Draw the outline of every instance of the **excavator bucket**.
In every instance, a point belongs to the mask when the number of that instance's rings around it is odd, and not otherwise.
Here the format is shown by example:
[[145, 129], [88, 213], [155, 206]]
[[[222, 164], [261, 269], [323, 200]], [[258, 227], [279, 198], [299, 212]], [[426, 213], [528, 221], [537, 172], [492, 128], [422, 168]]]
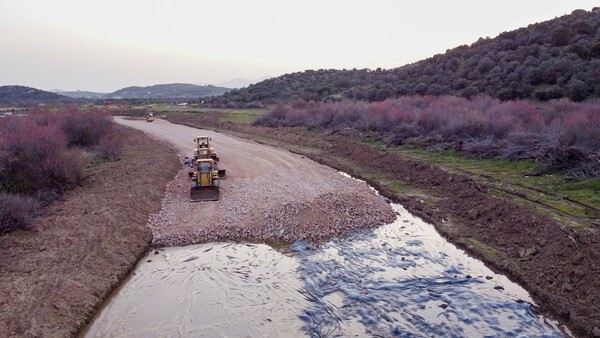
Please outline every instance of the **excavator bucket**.
[[220, 195], [218, 186], [197, 186], [191, 188], [191, 201], [215, 201], [219, 200]]

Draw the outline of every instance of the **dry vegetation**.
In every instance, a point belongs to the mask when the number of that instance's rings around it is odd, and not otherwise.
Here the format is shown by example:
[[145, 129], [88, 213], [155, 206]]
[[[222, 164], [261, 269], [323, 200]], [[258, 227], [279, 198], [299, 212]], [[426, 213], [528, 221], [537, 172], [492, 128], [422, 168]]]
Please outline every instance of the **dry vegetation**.
[[600, 177], [600, 103], [575, 103], [566, 99], [551, 101], [547, 103], [533, 103], [525, 101], [502, 101], [488, 97], [476, 97], [470, 100], [454, 97], [415, 96], [370, 103], [360, 102], [319, 103], [299, 101], [291, 105], [279, 105], [254, 123], [272, 127], [303, 127], [331, 132], [350, 129], [369, 134], [374, 138], [390, 146], [406, 144], [427, 146], [437, 149], [450, 149], [475, 158], [515, 160], [530, 159], [536, 161], [536, 174], [562, 172], [573, 178], [583, 178]]
[[39, 111], [23, 116], [14, 116], [0, 120], [0, 218], [2, 222], [0, 226], [0, 233], [16, 228], [22, 228], [27, 226], [38, 208], [38, 204], [45, 205], [55, 200], [66, 191], [73, 188], [82, 180], [86, 166], [94, 161], [116, 158], [121, 151], [122, 143], [120, 135], [116, 132], [109, 113], [101, 110], [81, 111], [74, 109], [64, 109], [58, 112]]

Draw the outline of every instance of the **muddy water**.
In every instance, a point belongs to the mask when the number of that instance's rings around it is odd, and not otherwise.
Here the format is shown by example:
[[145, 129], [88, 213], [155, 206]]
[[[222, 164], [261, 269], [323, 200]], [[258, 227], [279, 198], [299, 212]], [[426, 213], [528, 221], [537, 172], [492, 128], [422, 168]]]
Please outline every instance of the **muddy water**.
[[317, 246], [301, 242], [294, 243], [290, 249], [280, 253], [267, 245], [216, 243], [166, 249], [150, 254], [137, 268], [131, 279], [124, 285], [91, 325], [86, 336], [134, 337], [245, 336], [401, 336], [405, 337], [420, 336], [523, 336], [550, 337], [561, 336], [555, 324], [533, 313], [530, 296], [521, 287], [496, 274], [440, 237], [432, 226], [412, 216], [399, 205], [392, 205], [399, 216], [394, 223], [371, 230], [356, 232], [343, 239], [335, 239]]

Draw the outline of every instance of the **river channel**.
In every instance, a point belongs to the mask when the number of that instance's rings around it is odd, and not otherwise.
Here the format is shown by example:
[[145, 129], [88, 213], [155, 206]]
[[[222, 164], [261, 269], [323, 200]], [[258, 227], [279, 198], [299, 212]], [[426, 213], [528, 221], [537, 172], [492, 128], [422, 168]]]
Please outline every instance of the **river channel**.
[[440, 236], [432, 226], [413, 216], [400, 205], [391, 205], [398, 216], [395, 222], [373, 229], [362, 230], [318, 245], [298, 241], [288, 248], [276, 250], [265, 244], [223, 242], [161, 249], [150, 252], [103, 309], [85, 333], [86, 337], [201, 337], [237, 336], [250, 337], [299, 336], [332, 337], [336, 336], [463, 337], [514, 337], [518, 336], [555, 337], [563, 336], [556, 323], [534, 313], [532, 300], [526, 291], [503, 276], [494, 273], [479, 261], [470, 257]]

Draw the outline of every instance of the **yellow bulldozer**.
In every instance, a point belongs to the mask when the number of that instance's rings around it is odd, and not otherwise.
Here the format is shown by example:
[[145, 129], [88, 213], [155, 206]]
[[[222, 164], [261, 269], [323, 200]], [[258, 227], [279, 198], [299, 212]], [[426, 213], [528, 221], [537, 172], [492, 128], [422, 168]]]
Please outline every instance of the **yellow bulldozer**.
[[[193, 140], [196, 144], [194, 150], [194, 160], [203, 159], [211, 159], [215, 161], [215, 166], [219, 159], [219, 158], [214, 150], [210, 145], [211, 138], [207, 136], [198, 136]], [[226, 169], [218, 169], [218, 173], [219, 177], [224, 177], [226, 173]]]
[[198, 136], [193, 140], [196, 144], [194, 150], [194, 159], [211, 158], [218, 162], [219, 159], [214, 150], [210, 145], [211, 138], [207, 136]]
[[155, 119], [154, 114], [151, 112], [150, 112], [147, 117], [146, 120], [148, 122], [153, 122]]
[[219, 190], [219, 174], [216, 162], [210, 158], [204, 158], [195, 160], [195, 169], [193, 173], [191, 173], [192, 181], [192, 186], [190, 192], [192, 201], [214, 201], [219, 200], [220, 195]]

